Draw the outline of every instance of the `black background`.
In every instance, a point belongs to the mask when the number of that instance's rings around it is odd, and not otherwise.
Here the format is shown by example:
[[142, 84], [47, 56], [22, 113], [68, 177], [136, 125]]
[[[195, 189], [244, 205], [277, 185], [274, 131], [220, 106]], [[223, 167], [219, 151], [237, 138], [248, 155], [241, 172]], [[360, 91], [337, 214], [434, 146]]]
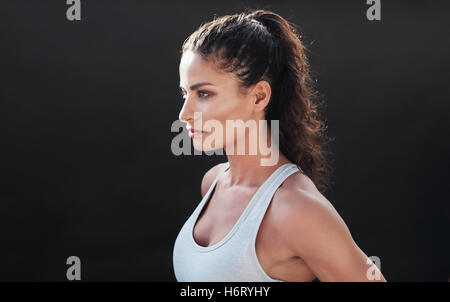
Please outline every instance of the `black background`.
[[175, 281], [172, 264], [172, 247], [178, 231], [200, 200], [200, 183], [203, 175], [213, 164], [226, 161], [226, 156], [174, 156], [169, 145], [176, 134], [169, 131], [183, 104], [178, 87], [179, 50], [184, 39], [202, 23], [221, 15], [240, 12], [247, 8], [267, 8], [298, 24], [308, 47], [312, 71], [327, 105], [323, 112], [329, 128], [335, 160], [334, 187], [325, 196], [331, 201], [348, 226], [356, 243], [369, 256], [378, 256], [381, 261], [381, 270], [388, 281], [446, 281], [450, 274], [449, 218], [448, 197], [449, 180], [450, 78], [450, 3], [442, 1], [382, 1], [381, 21], [367, 21], [365, 1], [190, 1], [82, 1], [81, 20], [71, 22], [66, 19], [66, 1], [0, 1], [0, 281], [66, 281], [66, 258], [72, 255], [80, 256], [82, 281]]

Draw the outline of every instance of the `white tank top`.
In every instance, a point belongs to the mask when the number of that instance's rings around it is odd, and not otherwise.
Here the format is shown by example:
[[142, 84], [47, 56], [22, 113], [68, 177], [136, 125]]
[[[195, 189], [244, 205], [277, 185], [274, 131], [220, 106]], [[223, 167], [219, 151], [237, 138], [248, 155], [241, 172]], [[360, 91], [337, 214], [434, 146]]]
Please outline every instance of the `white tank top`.
[[209, 199], [220, 175], [230, 167], [227, 161], [215, 178], [208, 191], [182, 227], [175, 241], [173, 251], [173, 264], [175, 276], [178, 282], [283, 282], [283, 280], [274, 279], [268, 276], [257, 259], [255, 247], [256, 236], [262, 220], [275, 192], [287, 177], [298, 171], [302, 171], [300, 167], [293, 163], [286, 163], [276, 169], [258, 189], [249, 202], [230, 232], [221, 240], [215, 244], [207, 247], [201, 246], [196, 243], [193, 236], [193, 228], [201, 211]]

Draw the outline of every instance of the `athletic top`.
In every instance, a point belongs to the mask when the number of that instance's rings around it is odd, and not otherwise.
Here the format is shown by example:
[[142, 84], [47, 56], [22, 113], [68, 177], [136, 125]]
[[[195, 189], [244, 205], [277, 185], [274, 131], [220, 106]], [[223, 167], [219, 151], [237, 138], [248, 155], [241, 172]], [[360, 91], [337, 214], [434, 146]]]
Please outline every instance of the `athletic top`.
[[220, 175], [230, 168], [227, 161], [215, 178], [208, 191], [182, 227], [175, 241], [173, 251], [173, 264], [175, 276], [178, 282], [285, 282], [281, 280], [270, 278], [263, 269], [256, 256], [255, 243], [260, 224], [276, 190], [287, 177], [298, 171], [302, 171], [300, 167], [293, 163], [286, 163], [276, 169], [256, 191], [230, 232], [220, 241], [210, 246], [201, 246], [196, 243], [193, 236], [193, 228], [198, 217], [210, 197]]

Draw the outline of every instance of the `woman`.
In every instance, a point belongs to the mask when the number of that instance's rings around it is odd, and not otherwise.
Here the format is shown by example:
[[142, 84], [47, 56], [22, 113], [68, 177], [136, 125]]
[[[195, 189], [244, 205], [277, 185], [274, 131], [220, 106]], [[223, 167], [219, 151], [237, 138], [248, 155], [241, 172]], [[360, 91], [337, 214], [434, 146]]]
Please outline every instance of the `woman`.
[[[186, 123], [195, 148], [204, 151], [221, 148], [226, 151], [228, 162], [213, 166], [203, 177], [201, 188], [203, 198], [180, 231], [176, 239], [173, 252], [174, 271], [177, 281], [312, 281], [316, 278], [322, 281], [371, 281], [373, 276], [378, 280], [386, 281], [378, 269], [355, 243], [345, 223], [328, 200], [321, 193], [327, 189], [329, 172], [327, 160], [325, 127], [318, 117], [317, 104], [304, 47], [299, 38], [295, 26], [277, 14], [266, 10], [257, 10], [218, 18], [203, 25], [183, 43], [180, 67], [180, 85], [185, 102], [178, 118]], [[279, 122], [279, 134], [256, 123], [255, 127], [264, 134], [262, 140], [270, 139], [272, 152], [278, 152], [278, 161], [273, 165], [260, 164], [266, 155], [259, 150], [255, 153], [234, 154], [239, 143], [247, 151], [256, 140], [249, 138], [249, 131], [242, 131], [235, 138], [225, 125], [229, 120]], [[208, 128], [199, 122], [200, 117], [203, 122], [216, 121], [216, 128]], [[209, 145], [204, 142], [214, 136], [214, 144]]]

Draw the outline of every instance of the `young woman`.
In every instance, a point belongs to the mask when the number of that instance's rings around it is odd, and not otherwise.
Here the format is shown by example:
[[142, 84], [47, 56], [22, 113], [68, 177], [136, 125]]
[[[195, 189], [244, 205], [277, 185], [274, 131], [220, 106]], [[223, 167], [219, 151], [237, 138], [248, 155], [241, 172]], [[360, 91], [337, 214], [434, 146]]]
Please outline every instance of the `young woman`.
[[[214, 166], [204, 175], [201, 185], [203, 198], [181, 229], [175, 241], [173, 253], [174, 271], [177, 281], [312, 281], [316, 278], [322, 281], [386, 281], [378, 269], [354, 241], [345, 223], [323, 194], [328, 186], [329, 165], [327, 160], [325, 126], [318, 116], [317, 95], [314, 91], [304, 47], [293, 24], [275, 13], [265, 10], [258, 10], [217, 18], [201, 26], [183, 43], [180, 67], [180, 86], [185, 100], [178, 119], [185, 122], [196, 149], [207, 151], [223, 147], [229, 161]], [[240, 144], [247, 150], [255, 141], [249, 138], [249, 131], [242, 131], [235, 138], [234, 133], [227, 133], [226, 123], [231, 120], [258, 121], [279, 121], [279, 132], [274, 139], [274, 130], [256, 123], [257, 130], [267, 130], [265, 138], [271, 142], [279, 141], [279, 147], [271, 143], [272, 152], [278, 152], [278, 161], [273, 165], [262, 165], [261, 160], [267, 156], [259, 150], [255, 154], [231, 152]], [[208, 121], [214, 121], [218, 127], [208, 129], [204, 124]], [[216, 138], [214, 146], [209, 148], [205, 142], [212, 137]]]

